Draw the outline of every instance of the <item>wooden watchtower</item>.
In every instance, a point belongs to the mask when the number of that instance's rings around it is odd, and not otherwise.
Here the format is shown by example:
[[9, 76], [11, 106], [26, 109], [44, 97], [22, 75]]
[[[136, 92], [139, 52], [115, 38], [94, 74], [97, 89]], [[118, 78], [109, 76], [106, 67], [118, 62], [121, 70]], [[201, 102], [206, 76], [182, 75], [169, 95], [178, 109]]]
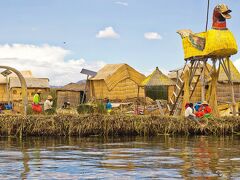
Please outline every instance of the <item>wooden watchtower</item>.
[[[209, 103], [213, 109], [213, 113], [215, 116], [219, 116], [216, 94], [216, 89], [219, 71], [221, 66], [225, 73], [228, 78], [229, 85], [231, 86], [231, 94], [232, 102], [233, 114], [236, 115], [236, 104], [230, 64], [229, 61], [231, 56], [237, 53], [238, 49], [236, 41], [232, 33], [227, 29], [226, 24], [226, 19], [230, 19], [231, 17], [229, 13], [231, 12], [225, 4], [220, 4], [214, 8], [212, 29], [201, 33], [194, 33], [190, 30], [184, 30], [178, 31], [182, 38], [184, 53], [185, 64], [182, 70], [181, 69], [181, 73], [177, 72], [178, 76], [177, 75], [176, 85], [173, 93], [170, 99], [167, 110], [170, 115], [179, 115], [184, 105], [183, 101], [187, 99], [190, 101], [193, 95], [197, 85], [200, 80], [202, 85], [202, 101], [206, 100], [205, 99], [205, 75], [207, 67], [207, 62], [211, 61], [212, 65], [212, 69], [208, 70], [212, 78]], [[189, 76], [187, 82], [184, 79], [184, 73], [189, 73]]]

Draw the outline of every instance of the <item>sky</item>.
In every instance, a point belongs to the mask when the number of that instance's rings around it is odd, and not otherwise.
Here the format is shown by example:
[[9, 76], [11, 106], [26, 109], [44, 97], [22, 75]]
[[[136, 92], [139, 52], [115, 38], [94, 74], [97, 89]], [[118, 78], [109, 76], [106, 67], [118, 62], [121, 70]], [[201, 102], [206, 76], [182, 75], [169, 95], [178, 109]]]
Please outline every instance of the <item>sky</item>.
[[[157, 66], [164, 72], [181, 67], [184, 63], [181, 38], [175, 31], [182, 29], [190, 29], [194, 32], [199, 32], [204, 31], [206, 22], [207, 0], [167, 0], [66, 0], [0, 0], [0, 20], [1, 24], [0, 33], [0, 65], [8, 65], [16, 68], [20, 70], [32, 70], [34, 76], [39, 77], [49, 77], [51, 85], [63, 85], [72, 82], [76, 82], [87, 77], [80, 74], [81, 69], [85, 68], [97, 71], [106, 64], [113, 63], [126, 63], [146, 75], [150, 74]], [[240, 0], [211, 0], [209, 20], [209, 28], [211, 28], [212, 10], [218, 3], [226, 3], [232, 11], [232, 19], [228, 20], [227, 25], [230, 30], [235, 34], [238, 44], [240, 44]], [[238, 54], [231, 57], [237, 67], [240, 68], [240, 55]]]

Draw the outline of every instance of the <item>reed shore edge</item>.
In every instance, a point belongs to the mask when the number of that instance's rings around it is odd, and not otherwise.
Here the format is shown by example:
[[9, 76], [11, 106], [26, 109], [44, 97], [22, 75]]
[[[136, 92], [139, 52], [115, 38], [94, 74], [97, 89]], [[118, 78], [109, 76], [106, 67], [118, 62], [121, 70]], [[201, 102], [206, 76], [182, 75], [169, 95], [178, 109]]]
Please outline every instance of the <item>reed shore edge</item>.
[[229, 117], [209, 119], [205, 119], [200, 122], [205, 125], [202, 126], [190, 120], [181, 117], [161, 116], [151, 116], [117, 115], [88, 114], [90, 115], [61, 115], [43, 116], [33, 115], [29, 116], [11, 115], [0, 115], [0, 136], [17, 136], [21, 137], [28, 136], [78, 136], [82, 137], [93, 136], [142, 136], [173, 135], [221, 135], [240, 134], [240, 117]]

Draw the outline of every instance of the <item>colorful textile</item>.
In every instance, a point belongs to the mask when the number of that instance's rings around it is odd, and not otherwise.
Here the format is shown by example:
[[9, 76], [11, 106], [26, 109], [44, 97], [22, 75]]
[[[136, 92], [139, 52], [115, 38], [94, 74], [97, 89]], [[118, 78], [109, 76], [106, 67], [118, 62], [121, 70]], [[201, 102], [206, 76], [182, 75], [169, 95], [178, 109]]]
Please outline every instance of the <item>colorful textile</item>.
[[39, 104], [41, 100], [40, 99], [40, 95], [39, 94], [35, 94], [33, 98], [33, 103], [37, 105], [38, 104]]
[[189, 41], [191, 42], [192, 46], [199, 50], [203, 51], [205, 47], [206, 41], [206, 39], [193, 34], [190, 34], [189, 37]]
[[41, 113], [42, 111], [42, 106], [38, 104], [32, 104], [32, 109], [34, 112]]
[[199, 111], [195, 113], [196, 116], [202, 118], [200, 117], [204, 117], [206, 114], [210, 114], [212, 111], [212, 110], [210, 106], [204, 106], [202, 105], [199, 109]]

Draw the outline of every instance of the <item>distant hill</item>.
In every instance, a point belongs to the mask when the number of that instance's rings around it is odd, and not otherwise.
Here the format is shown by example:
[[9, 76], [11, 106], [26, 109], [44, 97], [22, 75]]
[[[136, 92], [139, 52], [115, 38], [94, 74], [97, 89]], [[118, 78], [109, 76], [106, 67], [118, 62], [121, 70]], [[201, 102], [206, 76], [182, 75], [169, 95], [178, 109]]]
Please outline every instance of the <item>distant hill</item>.
[[54, 86], [50, 85], [50, 88], [62, 88], [64, 86]]
[[85, 84], [86, 82], [86, 80], [81, 80], [75, 83], [79, 84]]
[[69, 83], [63, 86], [58, 86], [50, 85], [50, 88], [63, 88], [67, 85], [72, 84], [81, 84], [81, 85], [86, 83], [86, 80], [81, 80], [75, 83]]

